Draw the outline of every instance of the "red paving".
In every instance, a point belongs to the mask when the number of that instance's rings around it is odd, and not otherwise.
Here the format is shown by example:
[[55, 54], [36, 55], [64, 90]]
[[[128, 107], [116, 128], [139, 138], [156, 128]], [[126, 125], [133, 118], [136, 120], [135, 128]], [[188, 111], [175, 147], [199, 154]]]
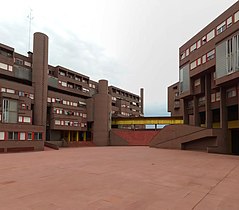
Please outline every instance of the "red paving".
[[56, 151], [52, 150], [41, 152], [36, 152], [5, 154], [1, 154], [0, 175], [0, 210], [46, 210], [50, 209], [63, 210], [92, 210], [96, 209], [103, 210], [138, 210], [193, 209], [212, 210], [216, 209], [227, 210], [238, 210], [239, 202], [239, 157], [186, 151], [166, 150], [144, 147], [90, 147], [86, 148], [69, 148]]

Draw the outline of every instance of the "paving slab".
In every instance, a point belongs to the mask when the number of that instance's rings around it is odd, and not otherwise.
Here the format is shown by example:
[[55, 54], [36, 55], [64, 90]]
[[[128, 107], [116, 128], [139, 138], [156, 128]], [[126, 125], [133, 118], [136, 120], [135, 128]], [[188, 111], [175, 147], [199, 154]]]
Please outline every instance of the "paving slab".
[[83, 148], [66, 148], [58, 150], [50, 150], [39, 152], [34, 152], [1, 154], [0, 173], [0, 210], [75, 210], [113, 210], [135, 210], [196, 209], [218, 209], [225, 210], [238, 209], [239, 203], [239, 156], [222, 155], [199, 152], [159, 149], [146, 147], [87, 147]]

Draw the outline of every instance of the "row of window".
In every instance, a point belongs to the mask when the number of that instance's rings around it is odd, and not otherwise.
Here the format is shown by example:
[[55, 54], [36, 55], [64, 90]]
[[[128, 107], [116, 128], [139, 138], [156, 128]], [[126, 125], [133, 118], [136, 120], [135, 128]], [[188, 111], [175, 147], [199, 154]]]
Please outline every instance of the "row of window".
[[3, 63], [0, 62], [0, 68], [5, 70], [8, 71], [12, 72], [13, 71], [13, 67], [14, 66], [10, 65]]
[[19, 65], [24, 65], [30, 67], [33, 65], [31, 63], [18, 58], [14, 58], [14, 63], [18, 64]]
[[201, 65], [202, 64], [203, 64], [215, 58], [215, 49], [214, 49], [209, 52], [205, 54], [201, 57], [194, 61], [190, 63], [190, 70], [191, 70]]
[[58, 98], [52, 98], [48, 97], [47, 101], [50, 103], [57, 103], [70, 106], [77, 107], [78, 107], [78, 105], [81, 107], [85, 107], [86, 105], [86, 103], [81, 101], [77, 102], [79, 103], [75, 102], [69, 101]]
[[69, 72], [67, 73], [66, 71], [60, 70], [59, 71], [59, 75], [63, 76], [67, 76], [68, 77], [84, 83], [88, 83], [88, 79], [84, 78], [85, 77], [80, 77], [76, 75]]
[[87, 93], [90, 91], [90, 90], [79, 85], [68, 82], [60, 81], [61, 80], [58, 81], [61, 86], [66, 87], [73, 89], [81, 90], [82, 92]]
[[228, 28], [233, 24], [233, 19], [234, 17], [234, 22], [235, 24], [238, 20], [239, 22], [239, 11], [235, 13], [234, 16], [231, 16], [224, 21], [215, 28], [217, 29], [214, 29], [211, 31], [206, 35], [202, 37], [203, 38], [194, 43], [191, 47], [187, 49], [181, 54], [180, 55], [180, 59], [182, 60], [190, 54], [190, 52], [196, 51], [195, 50], [200, 48], [201, 46], [205, 44], [211, 40], [217, 35], [218, 35], [224, 31]]
[[55, 120], [55, 125], [62, 126], [69, 126], [80, 127], [85, 128], [87, 127], [87, 123], [80, 122], [76, 121], [62, 120]]
[[76, 111], [68, 110], [60, 108], [55, 108], [53, 109], [53, 113], [54, 113], [62, 115], [68, 115], [79, 116], [85, 118], [87, 117], [87, 114], [85, 113], [78, 112]]
[[27, 97], [33, 100], [34, 98], [34, 94], [25, 92], [23, 91], [18, 91], [13, 89], [2, 87], [1, 90], [1, 92], [4, 92], [14, 94], [18, 94], [18, 96], [25, 97]]
[[0, 140], [42, 140], [42, 133], [40, 132], [8, 132], [0, 131]]
[[31, 117], [19, 116], [18, 117], [18, 122], [23, 123], [31, 123]]
[[118, 90], [117, 90], [114, 88], [112, 89], [113, 93], [117, 93], [116, 94], [131, 98], [136, 100], [140, 102], [140, 98], [137, 96], [132, 95], [128, 93]]

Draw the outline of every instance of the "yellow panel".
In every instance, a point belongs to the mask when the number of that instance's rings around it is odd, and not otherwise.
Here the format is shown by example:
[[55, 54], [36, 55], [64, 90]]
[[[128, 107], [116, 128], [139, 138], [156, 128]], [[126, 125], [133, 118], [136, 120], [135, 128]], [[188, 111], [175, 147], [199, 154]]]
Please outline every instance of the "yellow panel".
[[171, 124], [183, 124], [183, 120], [178, 118], [164, 117], [157, 117], [159, 118], [153, 117], [145, 117], [143, 118], [132, 118], [134, 119], [127, 118], [123, 118], [113, 119], [112, 121], [112, 125], [151, 125], [160, 124], [164, 125]]

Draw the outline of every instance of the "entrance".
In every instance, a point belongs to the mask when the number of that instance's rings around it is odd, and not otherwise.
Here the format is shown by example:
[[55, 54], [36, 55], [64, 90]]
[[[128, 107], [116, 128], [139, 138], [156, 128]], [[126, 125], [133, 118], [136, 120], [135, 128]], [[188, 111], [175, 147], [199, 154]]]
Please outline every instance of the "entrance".
[[232, 129], [231, 132], [232, 150], [232, 154], [237, 155], [239, 155], [239, 129]]

